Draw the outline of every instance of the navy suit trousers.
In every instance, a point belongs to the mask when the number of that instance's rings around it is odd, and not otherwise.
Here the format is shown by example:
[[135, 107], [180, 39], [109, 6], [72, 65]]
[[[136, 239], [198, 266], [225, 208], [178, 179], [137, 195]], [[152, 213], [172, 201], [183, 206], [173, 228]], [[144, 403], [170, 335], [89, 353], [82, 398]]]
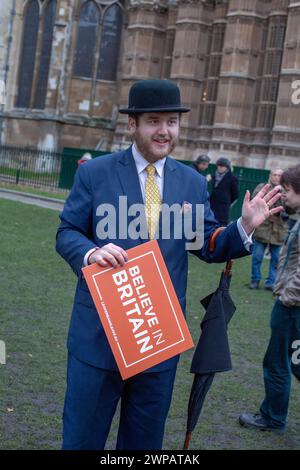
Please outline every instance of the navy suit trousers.
[[176, 367], [167, 371], [139, 374], [123, 381], [119, 372], [100, 369], [78, 360], [69, 353], [68, 363], [67, 384], [63, 418], [63, 450], [103, 450], [108, 436], [112, 420], [119, 402], [121, 398], [120, 420], [116, 446], [116, 450], [160, 450], [162, 446], [165, 424], [171, 401], [176, 371]]

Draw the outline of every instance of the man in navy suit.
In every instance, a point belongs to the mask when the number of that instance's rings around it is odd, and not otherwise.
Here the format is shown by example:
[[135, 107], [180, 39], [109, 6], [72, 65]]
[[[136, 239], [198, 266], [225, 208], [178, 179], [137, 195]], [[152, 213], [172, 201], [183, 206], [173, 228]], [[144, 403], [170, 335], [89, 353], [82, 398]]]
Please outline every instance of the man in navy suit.
[[[268, 208], [278, 199], [277, 188], [268, 194], [265, 187], [251, 202], [249, 192], [246, 193], [242, 218], [228, 227], [218, 236], [213, 253], [209, 249], [209, 242], [218, 225], [209, 206], [206, 179], [192, 169], [168, 157], [176, 145], [179, 134], [180, 114], [190, 110], [181, 105], [179, 87], [169, 80], [147, 80], [136, 82], [130, 89], [128, 108], [119, 111], [128, 114], [128, 127], [134, 143], [127, 150], [93, 159], [78, 168], [73, 186], [61, 216], [61, 222], [57, 234], [57, 251], [69, 264], [78, 277], [68, 340], [68, 361], [67, 384], [63, 421], [63, 449], [103, 449], [118, 402], [121, 400], [120, 420], [116, 448], [135, 450], [161, 449], [166, 419], [170, 405], [178, 357], [174, 357], [123, 382], [81, 271], [82, 266], [95, 262], [102, 266], [122, 267], [127, 259], [126, 250], [150, 239], [148, 233], [137, 237], [120, 233], [119, 221], [125, 217], [127, 226], [131, 224], [133, 217], [125, 210], [138, 203], [147, 210], [151, 177], [152, 198], [159, 196], [161, 202], [169, 206], [178, 204], [191, 210], [193, 226], [197, 225], [195, 207], [201, 203], [204, 208], [204, 246], [194, 248], [194, 254], [206, 262], [220, 262], [247, 255], [252, 244], [251, 237], [253, 230], [271, 214], [281, 210]], [[170, 236], [162, 236], [162, 215], [161, 213], [156, 237], [183, 311], [185, 310], [187, 278], [187, 241], [184, 235], [180, 238], [174, 235], [174, 220], [170, 219]], [[116, 210], [116, 230], [105, 232], [103, 204], [109, 204]], [[120, 206], [120, 196], [126, 196], [126, 208]]]

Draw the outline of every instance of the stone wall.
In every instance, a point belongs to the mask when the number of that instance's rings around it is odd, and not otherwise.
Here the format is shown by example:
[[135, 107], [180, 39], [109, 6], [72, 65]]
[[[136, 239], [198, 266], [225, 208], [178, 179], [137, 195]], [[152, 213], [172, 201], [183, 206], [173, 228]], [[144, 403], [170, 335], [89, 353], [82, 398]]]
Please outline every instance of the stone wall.
[[[1, 107], [1, 142], [14, 145], [29, 145], [41, 148], [61, 149], [65, 146], [118, 150], [130, 144], [126, 116], [118, 114], [118, 107], [126, 105], [130, 86], [135, 80], [147, 78], [170, 78], [180, 85], [183, 103], [191, 108], [191, 112], [183, 116], [181, 124], [181, 137], [173, 156], [184, 159], [192, 159], [206, 151], [214, 160], [222, 154], [230, 158], [234, 164], [262, 168], [291, 165], [300, 160], [300, 104], [293, 104], [291, 98], [293, 81], [300, 80], [300, 2], [295, 0], [153, 0], [122, 0], [124, 24], [122, 34], [117, 80], [110, 81], [73, 77], [72, 72], [80, 6], [85, 0], [57, 0], [57, 7], [45, 110], [15, 108], [24, 18], [24, 0], [0, 0], [0, 79], [6, 83], [6, 101]], [[285, 26], [281, 44], [276, 46], [273, 35], [278, 23]], [[42, 16], [45, 2], [40, 0]], [[273, 53], [279, 61], [271, 63]], [[95, 0], [99, 6], [102, 0]]]

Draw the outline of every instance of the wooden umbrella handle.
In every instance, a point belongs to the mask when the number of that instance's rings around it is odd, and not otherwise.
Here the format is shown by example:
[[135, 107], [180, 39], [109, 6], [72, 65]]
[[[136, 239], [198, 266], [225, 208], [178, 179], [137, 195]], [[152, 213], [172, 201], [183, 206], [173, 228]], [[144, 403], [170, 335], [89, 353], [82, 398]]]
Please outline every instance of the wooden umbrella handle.
[[233, 262], [234, 261], [230, 260], [229, 261], [228, 260], [224, 269], [224, 273], [226, 276], [230, 276], [232, 274], [232, 270]]
[[[217, 237], [221, 234], [226, 227], [218, 227], [213, 233], [210, 238], [209, 245], [209, 251], [212, 252], [214, 251]], [[224, 273], [226, 276], [230, 276], [231, 275], [233, 262], [234, 261], [230, 260], [229, 261], [228, 260], [224, 269]]]
[[219, 227], [213, 232], [210, 238], [209, 245], [209, 251], [212, 252], [214, 251], [215, 247], [216, 238], [221, 234], [226, 227]]

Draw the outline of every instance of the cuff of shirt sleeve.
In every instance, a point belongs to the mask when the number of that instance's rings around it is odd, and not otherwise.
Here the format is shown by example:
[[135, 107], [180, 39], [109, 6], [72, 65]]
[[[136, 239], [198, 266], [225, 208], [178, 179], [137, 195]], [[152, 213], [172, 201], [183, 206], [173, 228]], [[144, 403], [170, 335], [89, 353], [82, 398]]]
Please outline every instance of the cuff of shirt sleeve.
[[86, 253], [84, 257], [83, 264], [85, 267], [89, 265], [89, 258], [91, 254], [95, 251], [99, 249], [99, 247], [94, 247], [96, 248], [93, 248]]
[[252, 238], [254, 231], [249, 235], [248, 236], [244, 229], [241, 222], [241, 218], [240, 217], [237, 221], [237, 227], [243, 243], [245, 247], [246, 250], [250, 252], [251, 251], [251, 247], [253, 244], [253, 240]]

